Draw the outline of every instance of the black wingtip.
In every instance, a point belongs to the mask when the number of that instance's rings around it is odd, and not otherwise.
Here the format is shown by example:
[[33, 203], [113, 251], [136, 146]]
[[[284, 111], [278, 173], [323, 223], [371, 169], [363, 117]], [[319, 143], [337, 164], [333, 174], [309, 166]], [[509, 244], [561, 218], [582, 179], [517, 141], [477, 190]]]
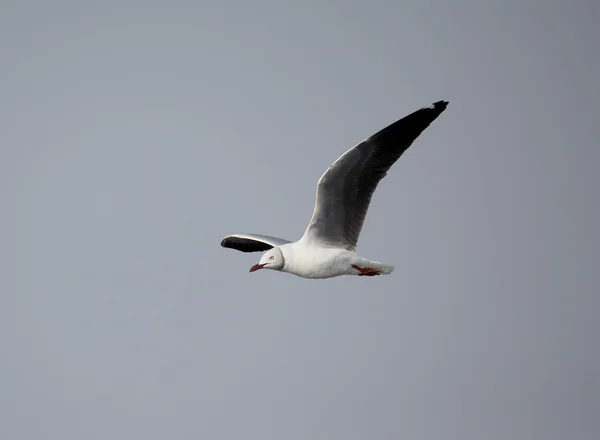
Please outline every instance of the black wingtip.
[[440, 112], [444, 111], [448, 105], [449, 103], [449, 101], [441, 100], [431, 104], [433, 105], [433, 109], [437, 110]]
[[404, 145], [404, 152], [420, 134], [434, 121], [440, 116], [449, 104], [447, 100], [439, 100], [426, 107], [421, 108], [391, 124], [370, 137], [364, 142], [373, 142], [384, 143], [388, 145]]
[[224, 238], [221, 242], [221, 247], [237, 250], [243, 252], [254, 252], [265, 251], [273, 248], [273, 245], [264, 242], [256, 239], [241, 237], [229, 236]]

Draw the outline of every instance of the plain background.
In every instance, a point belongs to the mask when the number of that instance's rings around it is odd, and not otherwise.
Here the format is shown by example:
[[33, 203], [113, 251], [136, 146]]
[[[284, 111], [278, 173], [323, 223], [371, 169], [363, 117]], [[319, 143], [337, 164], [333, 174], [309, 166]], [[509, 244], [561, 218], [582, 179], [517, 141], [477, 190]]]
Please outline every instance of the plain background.
[[[0, 2], [0, 176], [2, 200], [0, 266], [0, 437], [7, 440], [180, 439], [598, 439], [600, 434], [599, 246], [600, 1], [444, 0], [291, 2], [269, 1], [5, 1]], [[266, 233], [294, 240], [301, 236], [312, 212], [317, 178], [342, 152], [386, 125], [441, 98], [451, 101], [447, 110], [394, 166], [375, 194], [358, 248], [361, 255], [397, 266], [393, 276], [312, 281], [270, 271], [247, 273], [260, 256], [221, 249], [220, 238], [234, 232]]]

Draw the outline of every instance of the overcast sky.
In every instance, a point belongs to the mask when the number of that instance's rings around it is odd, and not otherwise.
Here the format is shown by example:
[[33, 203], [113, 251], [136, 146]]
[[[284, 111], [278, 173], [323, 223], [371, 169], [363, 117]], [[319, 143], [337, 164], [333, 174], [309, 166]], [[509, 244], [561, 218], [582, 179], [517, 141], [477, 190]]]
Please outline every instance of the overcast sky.
[[[600, 1], [510, 0], [306, 1], [44, 1], [0, 1], [0, 196], [2, 201], [0, 263], [0, 438], [8, 440], [184, 439], [329, 440], [382, 439], [531, 440], [598, 439], [600, 434], [600, 259], [599, 148], [600, 100]], [[363, 256], [397, 266], [392, 276], [307, 280], [274, 271], [247, 272], [260, 256], [220, 248], [221, 237], [234, 232], [264, 233], [294, 240], [302, 235], [313, 209], [316, 180], [342, 152], [400, 117], [440, 99], [450, 100], [449, 107], [412, 146], [381, 183], [373, 199], [357, 250]]]

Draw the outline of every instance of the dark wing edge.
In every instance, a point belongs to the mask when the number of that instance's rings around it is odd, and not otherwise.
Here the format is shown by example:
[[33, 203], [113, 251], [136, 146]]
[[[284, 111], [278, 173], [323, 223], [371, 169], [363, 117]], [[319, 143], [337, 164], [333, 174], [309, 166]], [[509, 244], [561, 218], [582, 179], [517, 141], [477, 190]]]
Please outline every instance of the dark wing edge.
[[[337, 246], [342, 246], [351, 251], [355, 251], [373, 193], [381, 180], [385, 177], [390, 168], [421, 134], [448, 106], [448, 101], [440, 100], [427, 107], [421, 108], [389, 125], [367, 138], [344, 153], [328, 168], [318, 181], [314, 211], [303, 238], [315, 234], [320, 235], [321, 240], [334, 239]], [[354, 183], [344, 187], [338, 209], [344, 209], [337, 225], [340, 229], [338, 236], [329, 237], [326, 228], [335, 224], [334, 218], [336, 213], [327, 212], [327, 205], [320, 205], [321, 197], [326, 198], [328, 192], [336, 191], [335, 182], [330, 181], [339, 177], [339, 166], [345, 166], [345, 162], [351, 165], [343, 177], [347, 182], [350, 178]]]
[[279, 246], [283, 244], [289, 243], [289, 241], [283, 239], [255, 234], [233, 234], [225, 237], [221, 242], [221, 247], [237, 250], [243, 252], [264, 252], [276, 246]]
[[427, 107], [422, 108], [404, 117], [368, 138], [362, 143], [370, 146], [370, 155], [363, 165], [363, 173], [358, 179], [356, 191], [346, 193], [348, 205], [352, 205], [351, 200], [358, 201], [354, 204], [355, 210], [347, 214], [345, 227], [352, 250], [356, 248], [372, 197], [380, 181], [384, 178], [391, 167], [404, 153], [422, 133], [426, 129], [430, 126], [447, 107], [449, 101], [438, 101]]
[[427, 107], [424, 107], [400, 119], [367, 138], [364, 142], [371, 142], [375, 143], [384, 142], [399, 142], [407, 147], [402, 152], [406, 150], [419, 135], [434, 122], [447, 107], [450, 101], [440, 100]]

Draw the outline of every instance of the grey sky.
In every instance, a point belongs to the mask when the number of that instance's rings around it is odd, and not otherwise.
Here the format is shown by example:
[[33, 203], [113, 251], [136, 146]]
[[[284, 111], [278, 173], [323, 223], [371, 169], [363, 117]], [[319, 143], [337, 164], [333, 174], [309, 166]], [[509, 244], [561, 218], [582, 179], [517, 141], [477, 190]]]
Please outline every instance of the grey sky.
[[[600, 432], [599, 261], [600, 224], [598, 124], [600, 120], [600, 4], [596, 1], [481, 1], [275, 2], [225, 2], [30, 2], [0, 1], [0, 188], [3, 205], [0, 289], [0, 439], [331, 439], [597, 439]], [[221, 237], [234, 232], [266, 233], [294, 240], [302, 234], [312, 212], [317, 178], [345, 150], [396, 119], [442, 98], [451, 101], [448, 108], [391, 170], [375, 194], [359, 244], [361, 255], [397, 266], [393, 276], [312, 281], [274, 272], [247, 273], [259, 256], [219, 248]]]

